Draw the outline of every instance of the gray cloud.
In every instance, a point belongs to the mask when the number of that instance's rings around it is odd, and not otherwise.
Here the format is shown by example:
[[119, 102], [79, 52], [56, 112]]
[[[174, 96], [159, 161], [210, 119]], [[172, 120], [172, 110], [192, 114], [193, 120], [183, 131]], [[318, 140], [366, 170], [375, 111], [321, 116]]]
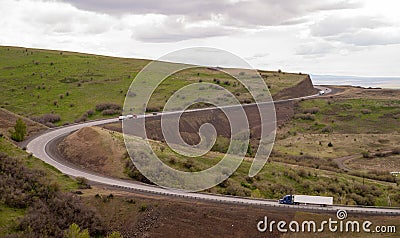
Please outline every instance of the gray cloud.
[[358, 46], [364, 46], [383, 45], [400, 44], [400, 29], [397, 29], [388, 31], [382, 30], [363, 29], [353, 33], [348, 33], [342, 34], [336, 37], [332, 37], [332, 39], [346, 43]]
[[334, 16], [330, 16], [325, 18], [319, 22], [311, 26], [311, 33], [315, 36], [335, 36], [339, 34], [357, 31], [357, 30], [362, 29], [374, 29], [388, 25], [381, 20], [370, 16], [356, 16], [350, 17]]
[[[161, 1], [153, 0], [116, 0], [112, 1], [108, 0], [63, 0], [79, 8], [92, 11], [103, 12], [113, 14], [160, 14], [169, 16], [172, 15], [182, 15], [191, 21], [204, 20], [211, 20], [216, 17], [221, 17], [226, 25], [255, 25], [264, 26], [277, 25], [282, 23], [291, 24], [291, 19], [301, 17], [313, 12], [325, 10], [331, 10], [355, 8], [361, 6], [358, 2], [347, 0], [330, 0], [322, 1], [298, 0], [295, 2], [291, 0], [267, 0], [239, 1], [221, 0], [217, 1], [209, 0], [198, 0], [192, 1], [170, 0]], [[292, 24], [298, 24], [294, 20]]]
[[[152, 23], [146, 23], [146, 25], [134, 27], [132, 36], [140, 41], [153, 42], [169, 42], [186, 40], [194, 38], [204, 38], [218, 36], [228, 35], [233, 33], [235, 28], [239, 29], [241, 28], [245, 29], [254, 28], [265, 26], [284, 25], [294, 25], [306, 22], [306, 16], [314, 12], [325, 10], [332, 10], [353, 8], [360, 6], [353, 1], [349, 0], [329, 0], [323, 1], [297, 0], [295, 3], [291, 0], [254, 0], [250, 1], [212, 0], [197, 0], [193, 1], [171, 0], [160, 1], [154, 0], [116, 0], [112, 1], [106, 0], [63, 0], [79, 8], [91, 11], [102, 12], [113, 15], [126, 15], [130, 14], [137, 15], [156, 14], [167, 17], [162, 22]], [[213, 22], [212, 26], [200, 24], [206, 22]], [[177, 19], [185, 19], [181, 22]]]
[[357, 46], [400, 44], [400, 33], [399, 27], [391, 26], [392, 23], [385, 21], [383, 17], [379, 18], [365, 15], [347, 17], [331, 15], [318, 22], [310, 27], [311, 34], [315, 37], [320, 37], [328, 41], [334, 41]]
[[307, 56], [307, 55], [320, 56], [324, 55], [333, 51], [335, 48], [333, 45], [328, 42], [320, 40], [321, 41], [312, 42], [300, 45], [296, 50], [296, 54], [298, 55], [302, 55]]
[[230, 30], [224, 27], [219, 26], [195, 25], [191, 25], [187, 24], [184, 18], [170, 16], [160, 22], [156, 23], [147, 23], [135, 27], [132, 37], [145, 42], [156, 42], [154, 43], [169, 42], [180, 41], [197, 38], [205, 38], [210, 37], [221, 36], [231, 34], [235, 31], [234, 30]]

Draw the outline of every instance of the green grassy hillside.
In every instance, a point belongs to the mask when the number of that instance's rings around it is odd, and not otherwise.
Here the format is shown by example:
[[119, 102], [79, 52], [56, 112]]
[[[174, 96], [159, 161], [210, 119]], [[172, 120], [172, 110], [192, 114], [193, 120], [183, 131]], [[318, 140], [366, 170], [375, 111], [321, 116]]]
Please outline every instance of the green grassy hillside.
[[[59, 115], [59, 117], [44, 120], [58, 125], [79, 120], [95, 119], [114, 115], [104, 115], [99, 111], [95, 110], [96, 105], [102, 103], [112, 103], [122, 106], [127, 89], [136, 75], [149, 61], [147, 60], [116, 58], [76, 53], [11, 47], [0, 47], [0, 87], [2, 92], [0, 96], [0, 106], [15, 113], [28, 117], [37, 117], [47, 114]], [[240, 94], [239, 99], [244, 103], [249, 96], [240, 86], [234, 87], [233, 82], [225, 83], [233, 80], [228, 76], [214, 70], [203, 68], [177, 74], [167, 80], [159, 89], [150, 103], [149, 108], [160, 110], [166, 98], [178, 88], [187, 84], [200, 81], [216, 83]], [[294, 86], [308, 77], [307, 75], [272, 72], [263, 71], [262, 74], [272, 93], [275, 94], [288, 87]], [[116, 115], [120, 110], [115, 110]]]

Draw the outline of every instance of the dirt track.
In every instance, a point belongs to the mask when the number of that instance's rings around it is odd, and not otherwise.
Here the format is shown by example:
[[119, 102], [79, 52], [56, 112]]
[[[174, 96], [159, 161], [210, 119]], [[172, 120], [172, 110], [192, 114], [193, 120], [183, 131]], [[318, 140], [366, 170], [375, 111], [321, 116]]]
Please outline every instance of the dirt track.
[[[347, 161], [361, 157], [361, 155], [350, 155], [352, 156], [348, 156], [335, 159], [335, 161], [340, 169], [343, 169], [345, 171], [351, 171], [354, 170], [350, 168], [345, 165], [346, 160]], [[391, 150], [386, 150], [388, 151], [382, 151], [378, 153], [390, 153], [394, 152]], [[376, 153], [373, 153], [369, 155], [372, 156], [376, 156]]]

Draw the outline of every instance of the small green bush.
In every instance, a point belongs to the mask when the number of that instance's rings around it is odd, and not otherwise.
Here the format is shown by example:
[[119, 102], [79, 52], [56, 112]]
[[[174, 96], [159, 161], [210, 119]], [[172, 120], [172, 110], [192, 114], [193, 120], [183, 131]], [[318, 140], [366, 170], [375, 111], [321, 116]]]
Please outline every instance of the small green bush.
[[27, 128], [25, 122], [20, 118], [18, 118], [14, 127], [14, 129], [11, 133], [11, 138], [15, 141], [20, 142], [24, 140], [27, 130]]

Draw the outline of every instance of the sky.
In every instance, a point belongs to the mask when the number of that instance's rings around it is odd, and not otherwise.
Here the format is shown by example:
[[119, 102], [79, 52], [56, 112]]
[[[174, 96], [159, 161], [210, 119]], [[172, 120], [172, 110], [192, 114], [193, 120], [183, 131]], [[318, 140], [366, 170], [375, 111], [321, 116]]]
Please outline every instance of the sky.
[[213, 47], [231, 52], [248, 61], [254, 68], [325, 75], [385, 76], [400, 76], [400, 19], [399, 15], [400, 1], [394, 0], [295, 0], [195, 0], [191, 1], [177, 0], [33, 0], [0, 0], [0, 45], [17, 46], [72, 51], [122, 57], [156, 59], [168, 53], [188, 47]]

